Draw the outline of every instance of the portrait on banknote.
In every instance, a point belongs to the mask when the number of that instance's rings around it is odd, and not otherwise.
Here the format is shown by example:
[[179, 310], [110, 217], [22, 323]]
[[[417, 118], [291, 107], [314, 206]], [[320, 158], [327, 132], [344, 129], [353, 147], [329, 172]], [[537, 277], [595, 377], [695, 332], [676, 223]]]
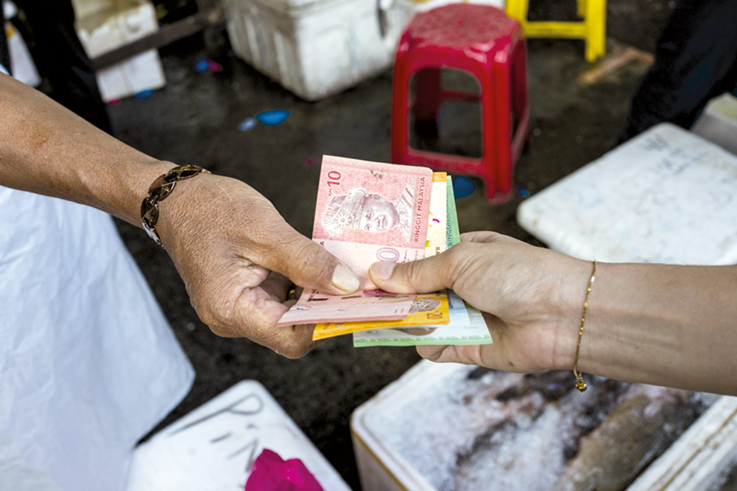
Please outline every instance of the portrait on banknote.
[[424, 257], [424, 252], [432, 184], [432, 173], [430, 169], [408, 166], [398, 166], [325, 156], [321, 172], [313, 234], [313, 238], [333, 252], [352, 249], [354, 244], [376, 245], [374, 253], [382, 248], [385, 256], [389, 248], [393, 248], [397, 261], [405, 255], [403, 251], [410, 249], [418, 251], [405, 259], [412, 260]]
[[410, 240], [411, 231], [410, 220], [412, 208], [414, 203], [413, 186], [407, 186], [400, 197], [394, 201], [389, 200], [378, 192], [371, 192], [362, 188], [350, 189], [346, 195], [334, 195], [322, 215], [322, 224], [330, 237], [335, 238], [345, 231], [356, 230], [371, 233], [383, 233], [397, 226], [405, 240]]

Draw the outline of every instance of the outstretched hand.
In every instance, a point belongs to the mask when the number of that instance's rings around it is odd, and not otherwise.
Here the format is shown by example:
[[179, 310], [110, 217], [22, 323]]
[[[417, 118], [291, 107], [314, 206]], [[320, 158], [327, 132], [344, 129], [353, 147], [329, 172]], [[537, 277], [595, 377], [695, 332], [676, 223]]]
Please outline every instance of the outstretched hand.
[[295, 301], [287, 299], [289, 289], [294, 285], [336, 295], [344, 295], [356, 291], [360, 285], [359, 279], [332, 254], [288, 225], [269, 201], [256, 191], [241, 181], [211, 174], [204, 174], [192, 179], [179, 182], [176, 191], [161, 204], [161, 216], [158, 227], [162, 241], [184, 281], [192, 303], [202, 321], [216, 334], [226, 337], [246, 337], [289, 358], [299, 358], [319, 343], [312, 342], [312, 326], [275, 327], [276, 323]]
[[506, 236], [490, 232], [476, 232], [462, 235], [460, 243], [440, 255], [414, 262], [400, 264], [386, 263], [375, 263], [370, 270], [371, 279], [383, 290], [399, 293], [425, 293], [450, 288], [470, 304], [483, 312], [493, 340], [493, 344], [468, 346], [418, 346], [420, 356], [438, 362], [455, 362], [479, 365], [507, 371], [529, 372], [573, 366], [580, 309], [590, 271], [589, 263], [524, 243]]

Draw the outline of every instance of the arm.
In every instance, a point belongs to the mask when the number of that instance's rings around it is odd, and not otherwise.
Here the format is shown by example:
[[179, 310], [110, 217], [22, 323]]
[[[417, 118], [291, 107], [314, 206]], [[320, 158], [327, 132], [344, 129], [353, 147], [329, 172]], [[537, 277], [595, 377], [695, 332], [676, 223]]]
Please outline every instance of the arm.
[[[230, 337], [245, 336], [288, 357], [299, 357], [312, 347], [311, 330], [307, 327], [274, 329], [274, 325], [288, 307], [284, 305], [289, 282], [286, 277], [297, 285], [335, 294], [351, 293], [360, 286], [357, 277], [324, 249], [291, 228], [265, 198], [241, 181], [220, 176], [204, 174], [178, 183], [175, 190], [160, 206], [161, 214], [156, 228], [185, 283], [193, 305], [201, 319], [217, 334]], [[0, 185], [69, 200], [98, 208], [140, 227], [139, 207], [152, 181], [176, 165], [152, 158], [102, 132], [38, 92], [0, 73]]]
[[[737, 395], [737, 266], [706, 267], [645, 264], [600, 264], [590, 296], [578, 365], [579, 371], [621, 380]], [[583, 304], [593, 264], [492, 233], [464, 234], [462, 243], [440, 255], [417, 262], [397, 265], [375, 264], [371, 270], [372, 279], [383, 289], [396, 292], [428, 292], [450, 287], [472, 305], [492, 315], [485, 316], [495, 344], [480, 346], [425, 346], [417, 348], [421, 355], [434, 361], [471, 363], [508, 371], [530, 372], [551, 369], [569, 370], [573, 367]]]

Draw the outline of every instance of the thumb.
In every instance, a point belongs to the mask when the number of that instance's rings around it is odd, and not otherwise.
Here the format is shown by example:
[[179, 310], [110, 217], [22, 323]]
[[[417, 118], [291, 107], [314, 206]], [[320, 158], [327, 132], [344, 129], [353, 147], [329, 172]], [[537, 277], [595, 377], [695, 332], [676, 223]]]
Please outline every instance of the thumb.
[[425, 259], [406, 263], [398, 263], [379, 262], [372, 265], [369, 272], [372, 281], [383, 290], [395, 293], [426, 293], [438, 291], [447, 288], [452, 288], [453, 284], [452, 273], [452, 256], [448, 252]]
[[264, 254], [260, 265], [268, 269], [282, 274], [290, 279], [296, 285], [306, 288], [313, 288], [323, 293], [337, 295], [344, 295], [352, 293], [358, 290], [361, 284], [357, 275], [346, 266], [336, 257], [314, 241], [302, 235], [290, 227], [291, 231], [286, 234], [285, 240], [281, 240]]

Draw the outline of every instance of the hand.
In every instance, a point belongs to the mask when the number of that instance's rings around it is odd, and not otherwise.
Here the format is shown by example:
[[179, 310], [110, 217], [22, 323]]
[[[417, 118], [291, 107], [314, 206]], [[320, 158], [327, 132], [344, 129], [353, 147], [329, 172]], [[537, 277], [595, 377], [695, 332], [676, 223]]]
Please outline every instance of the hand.
[[586, 285], [590, 275], [590, 264], [549, 250], [532, 246], [506, 236], [489, 232], [476, 232], [462, 235], [460, 244], [437, 256], [414, 262], [401, 264], [375, 263], [370, 270], [371, 279], [383, 290], [399, 293], [427, 293], [450, 287], [467, 302], [483, 312], [493, 340], [493, 344], [476, 346], [418, 346], [418, 353], [425, 358], [439, 362], [456, 362], [479, 365], [507, 371], [528, 372], [572, 367]]
[[312, 341], [312, 326], [275, 327], [276, 323], [295, 301], [286, 299], [292, 283], [300, 287], [317, 289], [325, 293], [344, 295], [356, 291], [360, 285], [359, 279], [335, 257], [316, 243], [300, 234], [287, 224], [268, 200], [241, 181], [211, 174], [203, 174], [177, 183], [177, 188], [162, 204], [157, 229], [163, 242], [185, 284], [192, 303], [200, 318], [216, 334], [226, 337], [246, 337], [289, 358], [299, 358], [318, 344]]

